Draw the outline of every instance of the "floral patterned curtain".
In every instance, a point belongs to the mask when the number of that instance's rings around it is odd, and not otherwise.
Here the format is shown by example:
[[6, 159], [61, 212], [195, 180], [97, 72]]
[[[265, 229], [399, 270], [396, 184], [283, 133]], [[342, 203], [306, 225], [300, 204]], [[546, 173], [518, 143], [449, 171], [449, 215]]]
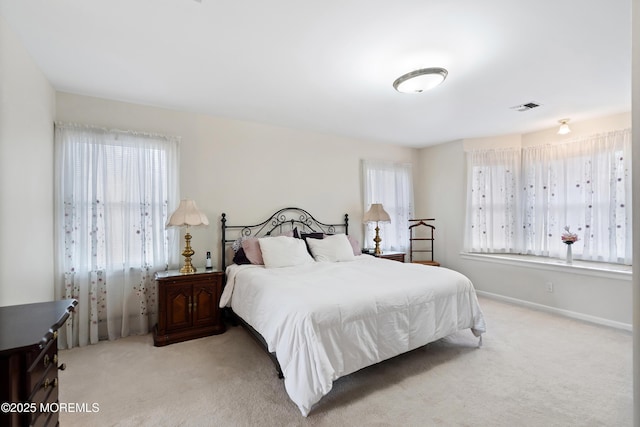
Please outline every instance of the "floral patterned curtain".
[[505, 253], [518, 252], [519, 248], [520, 224], [520, 215], [518, 210], [520, 190], [521, 160], [521, 152], [519, 148], [508, 148], [504, 149], [475, 150], [468, 153], [468, 174], [466, 238], [465, 246], [468, 252]]
[[632, 243], [631, 234], [631, 130], [627, 129], [593, 136], [560, 144], [530, 147], [523, 149], [523, 213], [524, 253], [556, 257], [565, 255], [566, 249], [561, 237], [566, 226], [579, 238], [572, 246], [573, 257], [577, 259], [618, 263], [631, 264]]
[[631, 222], [631, 130], [627, 129], [573, 140], [564, 143], [509, 149], [483, 149], [468, 152], [468, 169], [467, 216], [465, 250], [472, 252], [515, 253], [554, 257], [563, 257], [567, 251], [561, 239], [566, 226], [579, 238], [571, 247], [575, 259], [631, 264], [632, 253]]
[[102, 339], [113, 339], [134, 334], [146, 334], [156, 322], [157, 303], [154, 273], [165, 269], [176, 261], [169, 251], [170, 239], [176, 239], [175, 232], [164, 228], [170, 206], [177, 204], [178, 138], [110, 130], [78, 125], [56, 123], [55, 136], [56, 162], [56, 239], [57, 249], [56, 296], [62, 298], [77, 298], [79, 304], [60, 341], [62, 348], [94, 343]]

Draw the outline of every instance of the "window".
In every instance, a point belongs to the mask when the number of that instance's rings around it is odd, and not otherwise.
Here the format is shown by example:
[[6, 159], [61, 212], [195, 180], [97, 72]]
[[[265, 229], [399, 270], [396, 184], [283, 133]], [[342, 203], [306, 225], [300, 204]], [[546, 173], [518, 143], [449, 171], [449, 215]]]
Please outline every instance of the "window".
[[56, 194], [57, 296], [80, 299], [77, 314], [69, 327], [67, 345], [94, 343], [103, 338], [112, 339], [133, 334], [147, 333], [155, 322], [156, 308], [156, 293], [153, 275], [175, 261], [170, 259], [169, 240], [175, 238], [174, 231], [164, 229], [170, 208], [177, 204], [177, 176], [178, 142], [176, 138], [56, 123]]
[[[381, 247], [382, 251], [406, 251], [409, 243], [408, 220], [413, 217], [413, 185], [411, 164], [400, 164], [378, 161], [366, 161], [362, 161], [364, 201], [364, 213], [368, 210], [372, 203], [381, 203], [391, 219], [391, 223], [380, 223]], [[375, 235], [375, 223], [365, 224], [364, 247], [373, 247], [373, 239]]]
[[578, 259], [616, 263], [631, 264], [631, 130], [627, 129], [560, 144], [529, 147], [523, 149], [493, 150], [477, 150], [469, 153], [469, 187], [467, 209], [466, 249], [471, 252], [496, 252], [528, 254], [555, 257], [563, 256], [566, 249], [560, 239], [566, 225], [581, 239], [572, 246], [574, 257]]

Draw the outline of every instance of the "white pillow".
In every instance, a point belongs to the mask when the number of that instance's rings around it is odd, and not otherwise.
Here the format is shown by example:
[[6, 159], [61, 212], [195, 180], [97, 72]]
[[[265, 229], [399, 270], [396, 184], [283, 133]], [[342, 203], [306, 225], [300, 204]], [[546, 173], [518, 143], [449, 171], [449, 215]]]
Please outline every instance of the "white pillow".
[[286, 236], [278, 236], [274, 237], [267, 237], [258, 239], [264, 262], [265, 268], [273, 268], [293, 266], [314, 262], [312, 257], [308, 253], [304, 240]]
[[355, 259], [353, 249], [346, 235], [344, 234], [338, 234], [334, 235], [328, 235], [323, 238], [325, 239], [307, 239], [306, 241], [315, 260], [319, 262], [330, 262], [351, 261]]

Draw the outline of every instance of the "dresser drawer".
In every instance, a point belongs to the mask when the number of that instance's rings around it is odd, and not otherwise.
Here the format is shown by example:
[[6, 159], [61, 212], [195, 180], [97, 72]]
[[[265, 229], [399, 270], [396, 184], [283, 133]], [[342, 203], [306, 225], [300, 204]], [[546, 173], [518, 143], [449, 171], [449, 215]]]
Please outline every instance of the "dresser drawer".
[[52, 426], [57, 424], [58, 420], [58, 416], [57, 412], [39, 412], [41, 408], [41, 404], [54, 403], [58, 402], [58, 357], [57, 338], [54, 337], [47, 342], [44, 348], [40, 351], [34, 351], [27, 355], [27, 384], [30, 391], [29, 402], [37, 404], [37, 411], [29, 414], [29, 425], [34, 426]]
[[[40, 352], [34, 351], [28, 354], [27, 359], [27, 384], [30, 396], [33, 396], [37, 389], [42, 388], [47, 378], [51, 381], [57, 377], [57, 365], [58, 359], [57, 350], [57, 339], [55, 338], [48, 341], [44, 348]], [[31, 397], [29, 401], [34, 401]]]

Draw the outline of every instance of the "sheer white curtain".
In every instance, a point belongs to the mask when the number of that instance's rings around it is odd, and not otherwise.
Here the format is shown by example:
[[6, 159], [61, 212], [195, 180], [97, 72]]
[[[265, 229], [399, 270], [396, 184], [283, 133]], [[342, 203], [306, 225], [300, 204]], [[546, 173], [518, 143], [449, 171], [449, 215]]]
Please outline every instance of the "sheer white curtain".
[[563, 143], [511, 149], [485, 149], [468, 152], [468, 181], [465, 244], [465, 250], [472, 252], [494, 252], [519, 253], [564, 258], [567, 249], [560, 239], [566, 225], [580, 238], [572, 247], [574, 258], [595, 261], [630, 264], [632, 260], [631, 204], [631, 129], [605, 133]]
[[[381, 247], [382, 251], [407, 251], [409, 242], [408, 219], [413, 218], [413, 185], [411, 164], [399, 164], [381, 161], [362, 160], [364, 203], [364, 213], [368, 210], [372, 203], [382, 203], [384, 209], [391, 217], [391, 223], [380, 223]], [[365, 233], [363, 247], [373, 247], [373, 239], [375, 235], [375, 223], [365, 224]]]
[[593, 136], [561, 144], [530, 147], [523, 149], [524, 186], [523, 209], [524, 253], [557, 257], [566, 254], [566, 248], [560, 239], [566, 225], [580, 238], [572, 247], [573, 256], [578, 259], [631, 264], [631, 135], [631, 129]]
[[474, 150], [467, 153], [468, 181], [467, 196], [465, 246], [466, 250], [472, 252], [503, 253], [518, 252], [520, 236], [520, 217], [518, 209], [519, 193], [520, 195], [521, 153], [520, 148], [509, 148], [505, 149], [484, 149]]
[[154, 273], [177, 263], [177, 255], [170, 253], [168, 249], [176, 235], [174, 230], [165, 230], [164, 225], [169, 214], [168, 209], [176, 205], [178, 200], [178, 167], [179, 139], [170, 137], [119, 131], [56, 122], [55, 133], [56, 175], [55, 183], [57, 260], [56, 265], [56, 297], [75, 298], [80, 302], [61, 338], [61, 346], [70, 347], [95, 343], [101, 339], [113, 339], [130, 335], [147, 333], [157, 320], [157, 300]]

